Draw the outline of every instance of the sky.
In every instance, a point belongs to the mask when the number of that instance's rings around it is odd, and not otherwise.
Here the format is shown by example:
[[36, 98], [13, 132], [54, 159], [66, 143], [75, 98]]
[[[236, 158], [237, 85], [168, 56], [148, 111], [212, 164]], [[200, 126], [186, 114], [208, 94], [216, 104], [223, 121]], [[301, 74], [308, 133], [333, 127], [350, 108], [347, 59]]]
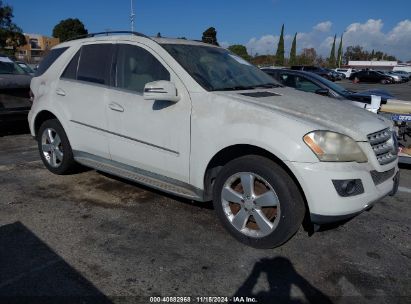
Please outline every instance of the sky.
[[[204, 1], [193, 0], [134, 0], [135, 12], [135, 30], [150, 35], [156, 35], [159, 31], [163, 37], [186, 37], [190, 39], [200, 39], [204, 30], [211, 26], [216, 28], [220, 44], [225, 47], [232, 44], [244, 44], [251, 54], [270, 54], [275, 53], [282, 23], [285, 23], [285, 39], [286, 55], [289, 51], [293, 35], [297, 33], [297, 50], [307, 47], [314, 47], [320, 55], [328, 57], [334, 35], [339, 36], [344, 33], [344, 47], [359, 44], [368, 50], [377, 49], [396, 56], [401, 60], [411, 60], [411, 0], [382, 1], [378, 0], [345, 0], [341, 1], [323, 0], [211, 0]], [[99, 32], [107, 30], [130, 30], [130, 0], [102, 0], [98, 1], [84, 0], [2, 0], [14, 8], [14, 22], [22, 28], [25, 33], [51, 35], [53, 27], [62, 19], [71, 18], [79, 18], [85, 25], [89, 32]]]

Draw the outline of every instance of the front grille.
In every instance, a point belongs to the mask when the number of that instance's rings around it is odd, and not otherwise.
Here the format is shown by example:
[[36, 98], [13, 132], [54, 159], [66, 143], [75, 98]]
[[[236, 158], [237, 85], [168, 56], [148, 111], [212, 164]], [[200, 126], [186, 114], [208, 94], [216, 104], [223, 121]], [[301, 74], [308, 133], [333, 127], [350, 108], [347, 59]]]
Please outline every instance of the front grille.
[[372, 171], [370, 173], [375, 185], [377, 185], [381, 184], [394, 176], [395, 170], [395, 168], [393, 168], [389, 170], [384, 172]]
[[373, 133], [368, 135], [368, 140], [375, 154], [380, 165], [384, 165], [392, 162], [397, 159], [397, 154], [393, 138], [393, 134], [388, 128], [375, 133]]

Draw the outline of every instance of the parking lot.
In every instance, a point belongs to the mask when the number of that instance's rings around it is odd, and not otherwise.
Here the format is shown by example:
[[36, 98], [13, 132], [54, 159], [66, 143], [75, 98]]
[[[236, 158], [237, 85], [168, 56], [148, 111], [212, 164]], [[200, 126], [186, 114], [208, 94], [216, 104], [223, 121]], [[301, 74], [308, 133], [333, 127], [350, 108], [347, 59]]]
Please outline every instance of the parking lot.
[[387, 91], [397, 98], [395, 99], [410, 101], [411, 99], [411, 82], [407, 82], [399, 84], [386, 84], [364, 83], [354, 83], [349, 80], [344, 80], [336, 82], [340, 85], [350, 90], [360, 92], [358, 91], [363, 91], [375, 89], [382, 89]]
[[[315, 303], [409, 303], [411, 295], [410, 197], [411, 189], [411, 169], [402, 167], [400, 191], [395, 197], [386, 197], [373, 208], [341, 226], [309, 235], [301, 228], [297, 235], [282, 247], [269, 250], [257, 250], [243, 245], [233, 239], [224, 231], [214, 213], [211, 203], [196, 203], [171, 196], [92, 170], [69, 176], [56, 176], [45, 169], [39, 158], [36, 144], [23, 126], [17, 131], [3, 129], [0, 146], [0, 296], [82, 296], [82, 303], [99, 301], [103, 303], [149, 303], [149, 296], [226, 296], [245, 295], [275, 302]], [[67, 303], [74, 302], [74, 298], [64, 298]]]

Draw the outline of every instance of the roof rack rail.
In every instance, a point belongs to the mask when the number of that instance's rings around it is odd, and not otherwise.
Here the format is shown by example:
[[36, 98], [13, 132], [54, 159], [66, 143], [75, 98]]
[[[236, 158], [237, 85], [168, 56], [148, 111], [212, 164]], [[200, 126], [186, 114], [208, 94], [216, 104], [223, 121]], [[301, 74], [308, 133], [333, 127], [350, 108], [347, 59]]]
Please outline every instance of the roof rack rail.
[[144, 37], [147, 38], [151, 38], [139, 32], [127, 31], [107, 31], [105, 32], [91, 33], [89, 34], [77, 36], [73, 38], [72, 38], [65, 41], [70, 41], [79, 39], [88, 38], [99, 36], [108, 36], [114, 34], [130, 34], [134, 36]]

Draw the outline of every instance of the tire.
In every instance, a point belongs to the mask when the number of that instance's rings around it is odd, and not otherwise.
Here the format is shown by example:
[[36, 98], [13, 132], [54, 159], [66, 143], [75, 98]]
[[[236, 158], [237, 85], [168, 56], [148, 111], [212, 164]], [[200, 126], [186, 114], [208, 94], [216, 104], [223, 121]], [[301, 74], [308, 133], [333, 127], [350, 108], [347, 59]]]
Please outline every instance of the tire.
[[379, 82], [382, 84], [387, 84], [387, 80], [383, 79]]
[[40, 127], [37, 138], [40, 156], [46, 168], [54, 174], [63, 175], [74, 172], [74, 169], [77, 167], [73, 157], [73, 153], [67, 136], [60, 122], [56, 119], [52, 119], [44, 122]]
[[[238, 158], [225, 165], [219, 173], [216, 179], [213, 191], [213, 202], [215, 210], [225, 229], [240, 242], [255, 248], [273, 248], [281, 245], [291, 238], [298, 230], [302, 223], [305, 213], [305, 203], [297, 185], [284, 169], [270, 160], [260, 156], [251, 155]], [[252, 185], [252, 191], [246, 190], [251, 188], [242, 185]]]

